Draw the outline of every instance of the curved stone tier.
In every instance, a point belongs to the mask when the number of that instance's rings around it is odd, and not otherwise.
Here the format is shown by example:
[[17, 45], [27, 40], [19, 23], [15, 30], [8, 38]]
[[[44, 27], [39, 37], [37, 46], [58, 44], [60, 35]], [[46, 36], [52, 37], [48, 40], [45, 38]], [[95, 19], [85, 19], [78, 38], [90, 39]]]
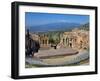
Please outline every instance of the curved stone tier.
[[65, 56], [78, 54], [78, 51], [74, 50], [70, 48], [63, 48], [59, 49], [54, 49], [46, 50], [42, 51], [44, 50], [37, 52], [39, 53], [35, 53], [34, 56], [34, 57], [41, 58], [45, 58], [59, 56]]

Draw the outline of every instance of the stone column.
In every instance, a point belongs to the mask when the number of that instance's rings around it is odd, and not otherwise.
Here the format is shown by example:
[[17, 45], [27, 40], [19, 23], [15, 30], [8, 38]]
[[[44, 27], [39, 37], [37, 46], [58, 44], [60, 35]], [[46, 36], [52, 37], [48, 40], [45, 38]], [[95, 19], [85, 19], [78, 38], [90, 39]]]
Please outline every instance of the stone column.
[[49, 43], [47, 38], [47, 40], [47, 46]]
[[66, 44], [68, 47], [68, 38], [66, 38]]

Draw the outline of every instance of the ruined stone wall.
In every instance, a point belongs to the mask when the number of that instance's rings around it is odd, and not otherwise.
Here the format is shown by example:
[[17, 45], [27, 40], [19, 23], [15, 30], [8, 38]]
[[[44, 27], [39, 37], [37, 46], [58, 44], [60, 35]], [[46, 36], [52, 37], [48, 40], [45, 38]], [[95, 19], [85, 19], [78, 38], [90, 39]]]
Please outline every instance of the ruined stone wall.
[[68, 47], [79, 50], [80, 49], [88, 49], [89, 47], [89, 32], [84, 30], [74, 30], [70, 32], [64, 32], [61, 38], [61, 40], [59, 44], [58, 43], [59, 48], [62, 47]]

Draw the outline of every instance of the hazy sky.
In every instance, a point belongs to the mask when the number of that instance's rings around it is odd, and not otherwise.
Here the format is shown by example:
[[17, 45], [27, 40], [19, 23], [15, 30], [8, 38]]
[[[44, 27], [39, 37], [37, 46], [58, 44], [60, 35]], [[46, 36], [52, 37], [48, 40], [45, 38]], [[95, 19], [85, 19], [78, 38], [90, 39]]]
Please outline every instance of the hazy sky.
[[63, 22], [74, 23], [83, 24], [89, 22], [89, 16], [87, 15], [80, 15], [66, 14], [60, 14], [46, 13], [38, 13], [34, 12], [36, 13], [30, 12], [26, 12], [25, 15], [25, 26], [29, 26], [28, 27], [30, 26], [34, 26], [46, 24], [54, 23]]

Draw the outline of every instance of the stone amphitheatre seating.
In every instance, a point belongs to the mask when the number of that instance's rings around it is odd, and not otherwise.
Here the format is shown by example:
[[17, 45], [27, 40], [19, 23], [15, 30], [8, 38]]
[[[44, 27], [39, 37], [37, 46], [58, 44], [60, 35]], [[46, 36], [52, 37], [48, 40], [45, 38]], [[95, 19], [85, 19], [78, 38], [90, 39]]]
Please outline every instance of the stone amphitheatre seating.
[[29, 64], [33, 64], [39, 66], [61, 66], [73, 64], [79, 63], [81, 61], [85, 61], [83, 60], [89, 59], [89, 52], [85, 51], [81, 52], [77, 53], [79, 54], [68, 56], [69, 57], [65, 56], [60, 58], [56, 58], [55, 60], [55, 58], [51, 59], [48, 60], [50, 61], [45, 61], [49, 59], [47, 58], [43, 59], [33, 58], [26, 58], [26, 62]]

